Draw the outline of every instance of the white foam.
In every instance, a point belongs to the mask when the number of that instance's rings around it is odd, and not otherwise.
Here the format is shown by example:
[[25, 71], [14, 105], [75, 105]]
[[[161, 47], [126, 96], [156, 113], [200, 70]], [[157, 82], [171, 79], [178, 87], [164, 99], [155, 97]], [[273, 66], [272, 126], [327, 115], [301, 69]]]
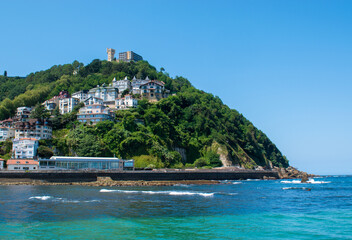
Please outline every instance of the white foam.
[[30, 199], [34, 199], [43, 200], [43, 201], [53, 198], [50, 196], [35, 196], [28, 198]]
[[313, 179], [309, 179], [311, 180], [307, 181], [307, 183], [316, 184], [321, 184], [332, 183], [329, 181], [316, 181]]
[[181, 191], [141, 191], [123, 190], [115, 190], [101, 189], [100, 192], [117, 192], [131, 194], [131, 193], [133, 194], [137, 193], [137, 194], [141, 193], [142, 194], [154, 194], [171, 195], [175, 196], [190, 195], [197, 195], [205, 197], [210, 197], [214, 196], [214, 193], [205, 193], [199, 192]]
[[[332, 183], [329, 181], [316, 181], [313, 179], [309, 179], [306, 183], [311, 184], [321, 184]], [[304, 183], [302, 183], [301, 180], [294, 180], [290, 181], [285, 180], [281, 181], [281, 183], [292, 184], [306, 184]]]
[[242, 182], [232, 182], [232, 184], [237, 185], [238, 184], [242, 184]]
[[284, 180], [280, 182], [283, 183], [295, 184], [299, 184], [302, 182], [300, 180], [296, 180], [288, 181]]

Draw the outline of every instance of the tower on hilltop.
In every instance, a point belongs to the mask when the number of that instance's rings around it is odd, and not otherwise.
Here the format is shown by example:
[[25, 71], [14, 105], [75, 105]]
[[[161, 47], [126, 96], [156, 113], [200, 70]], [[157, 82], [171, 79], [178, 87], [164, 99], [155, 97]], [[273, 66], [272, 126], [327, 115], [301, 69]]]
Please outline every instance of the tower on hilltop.
[[115, 50], [116, 49], [108, 48], [107, 49], [108, 59], [106, 59], [110, 62], [114, 60]]

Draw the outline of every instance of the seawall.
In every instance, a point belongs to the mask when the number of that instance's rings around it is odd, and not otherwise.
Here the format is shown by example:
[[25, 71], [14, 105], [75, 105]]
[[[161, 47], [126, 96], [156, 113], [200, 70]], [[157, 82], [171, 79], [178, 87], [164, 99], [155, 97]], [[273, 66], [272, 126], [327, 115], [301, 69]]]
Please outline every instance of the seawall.
[[16, 181], [37, 180], [49, 182], [96, 182], [98, 177], [109, 177], [113, 180], [118, 181], [136, 181], [140, 180], [147, 181], [161, 181], [196, 180], [229, 180], [250, 179], [279, 178], [278, 171], [256, 170], [159, 170], [153, 171], [32, 171], [28, 172], [20, 171], [0, 171], [0, 182], [9, 181]]

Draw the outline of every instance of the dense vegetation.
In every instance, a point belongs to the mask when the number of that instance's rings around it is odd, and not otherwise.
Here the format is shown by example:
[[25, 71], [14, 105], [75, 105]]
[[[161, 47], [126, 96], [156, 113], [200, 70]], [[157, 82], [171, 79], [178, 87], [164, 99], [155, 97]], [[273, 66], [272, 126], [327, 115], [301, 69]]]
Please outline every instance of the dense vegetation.
[[[98, 85], [111, 82], [114, 77], [121, 79], [126, 76], [130, 79], [134, 77], [156, 79], [165, 82], [165, 87], [175, 94], [156, 103], [150, 103], [145, 100], [140, 100], [138, 108], [128, 111], [117, 111], [115, 122], [109, 121], [101, 122], [94, 126], [79, 124], [76, 119], [75, 112], [61, 116], [59, 112], [55, 111], [52, 117], [54, 132], [54, 138], [49, 141], [41, 141], [41, 155], [49, 156], [54, 150], [54, 154], [86, 156], [116, 156], [124, 158], [135, 158], [137, 167], [180, 167], [185, 166], [208, 167], [216, 167], [222, 165], [221, 161], [227, 160], [247, 168], [271, 165], [287, 167], [288, 161], [268, 138], [250, 122], [235, 110], [231, 110], [216, 96], [193, 88], [187, 79], [181, 77], [171, 78], [162, 69], [158, 71], [146, 62], [142, 61], [135, 63], [119, 63], [95, 60], [86, 66], [77, 62], [60, 66], [55, 66], [48, 70], [30, 74], [24, 79], [1, 77], [0, 81], [1, 97], [2, 101], [0, 105], [0, 119], [8, 118], [14, 114], [16, 107], [23, 106], [33, 106], [56, 95], [62, 90], [67, 90], [71, 93], [83, 89], [87, 90]], [[38, 109], [34, 114], [39, 117], [46, 114], [38, 104]]]

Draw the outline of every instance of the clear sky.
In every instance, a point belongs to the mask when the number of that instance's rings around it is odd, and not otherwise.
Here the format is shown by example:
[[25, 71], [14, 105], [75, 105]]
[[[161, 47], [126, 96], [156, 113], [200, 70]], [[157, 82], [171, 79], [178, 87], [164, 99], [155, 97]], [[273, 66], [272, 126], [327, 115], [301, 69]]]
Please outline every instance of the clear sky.
[[228, 1], [217, 0], [211, 1], [166, 0], [102, 1], [35, 1], [0, 1], [0, 75], [6, 69], [9, 76], [22, 76], [60, 64], [72, 63], [75, 59], [86, 64], [97, 58], [106, 60], [106, 47], [112, 47], [118, 52], [133, 50], [157, 68], [164, 67], [171, 76], [181, 75], [189, 79], [195, 87], [218, 96], [229, 106], [238, 110], [264, 132], [290, 160], [290, 164], [302, 170], [318, 174], [352, 174], [352, 66], [352, 1], [331, 0], [289, 1], [258, 0]]

